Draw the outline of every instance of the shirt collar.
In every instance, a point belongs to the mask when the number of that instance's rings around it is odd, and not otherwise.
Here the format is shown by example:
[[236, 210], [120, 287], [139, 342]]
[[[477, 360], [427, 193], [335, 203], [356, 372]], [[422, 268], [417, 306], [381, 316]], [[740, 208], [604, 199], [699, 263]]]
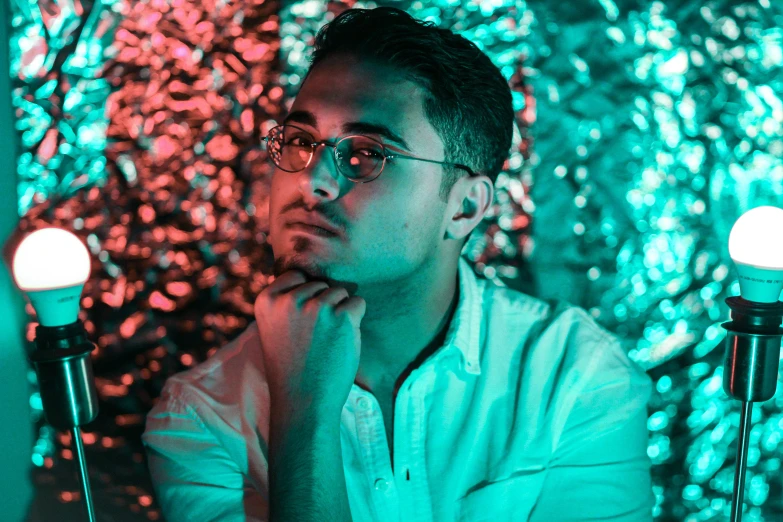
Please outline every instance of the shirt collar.
[[483, 301], [484, 284], [479, 281], [471, 265], [464, 258], [460, 256], [458, 269], [459, 279], [459, 300], [446, 336], [444, 345], [447, 349], [453, 346], [461, 353], [463, 368], [468, 374], [479, 375], [481, 371], [479, 360], [480, 333]]

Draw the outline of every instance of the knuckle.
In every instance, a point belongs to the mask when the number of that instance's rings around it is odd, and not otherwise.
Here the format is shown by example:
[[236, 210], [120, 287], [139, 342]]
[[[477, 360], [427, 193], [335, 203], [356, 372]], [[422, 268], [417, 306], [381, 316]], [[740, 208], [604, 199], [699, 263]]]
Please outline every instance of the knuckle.
[[317, 292], [313, 295], [315, 296], [319, 296], [330, 289], [329, 284], [322, 282], [317, 282], [319, 283], [314, 283], [312, 288]]
[[254, 303], [254, 307], [256, 310], [268, 308], [269, 304], [269, 297], [267, 291], [262, 291], [256, 298]]
[[302, 306], [302, 309], [309, 312], [314, 313], [320, 314], [322, 307], [320, 302], [316, 299], [311, 299], [304, 302]]
[[320, 303], [325, 303], [328, 299], [329, 295], [333, 294], [334, 289], [332, 288], [326, 288], [321, 291], [315, 295], [314, 294], [313, 301], [316, 301]]
[[277, 305], [285, 309], [290, 309], [296, 307], [296, 301], [292, 295], [288, 293], [282, 294], [277, 297], [276, 302]]

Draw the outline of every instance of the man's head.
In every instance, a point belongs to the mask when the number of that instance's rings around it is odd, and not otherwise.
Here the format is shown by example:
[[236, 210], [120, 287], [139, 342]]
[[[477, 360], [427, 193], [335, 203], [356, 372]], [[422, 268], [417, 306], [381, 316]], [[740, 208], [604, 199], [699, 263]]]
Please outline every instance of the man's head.
[[[395, 154], [467, 166], [478, 175], [470, 176], [465, 169], [397, 157], [386, 162], [380, 176], [369, 183], [355, 183], [339, 173], [330, 145], [317, 146], [308, 166], [299, 172], [274, 171], [270, 206], [270, 239], [276, 259], [276, 273], [297, 267], [316, 277], [366, 284], [387, 284], [405, 277], [419, 268], [436, 265], [447, 256], [458, 256], [466, 239], [492, 204], [494, 182], [507, 156], [512, 137], [513, 111], [508, 84], [486, 55], [468, 40], [391, 8], [348, 10], [318, 32], [311, 65], [285, 123], [303, 128], [317, 142], [333, 144], [343, 136], [361, 134], [382, 142], [387, 156]], [[308, 215], [324, 216], [340, 232], [335, 237], [317, 237], [291, 224]]]

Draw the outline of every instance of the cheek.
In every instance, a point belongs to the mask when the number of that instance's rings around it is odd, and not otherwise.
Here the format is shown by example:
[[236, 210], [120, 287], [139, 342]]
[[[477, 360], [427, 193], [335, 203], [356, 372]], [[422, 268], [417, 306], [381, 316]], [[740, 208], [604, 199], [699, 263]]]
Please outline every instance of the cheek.
[[270, 189], [270, 198], [276, 199], [278, 194], [285, 188], [286, 181], [290, 182], [292, 180], [285, 180], [280, 172], [276, 172], [271, 176]]
[[286, 203], [292, 201], [287, 187], [282, 183], [273, 180], [269, 190], [268, 211], [267, 219], [270, 236], [270, 242], [274, 243], [277, 239], [279, 231], [278, 229], [280, 222], [279, 216], [281, 210]]
[[291, 192], [294, 188], [292, 179], [286, 179], [278, 173], [273, 175], [269, 189], [269, 208], [270, 218], [277, 215], [281, 207], [287, 202], [292, 201], [292, 196]]
[[411, 194], [396, 205], [387, 208], [383, 214], [383, 218], [377, 220], [376, 226], [378, 235], [386, 239], [399, 247], [405, 244], [410, 245], [414, 243], [429, 242], [433, 235], [437, 235], [441, 222], [441, 216], [429, 201], [424, 201]]

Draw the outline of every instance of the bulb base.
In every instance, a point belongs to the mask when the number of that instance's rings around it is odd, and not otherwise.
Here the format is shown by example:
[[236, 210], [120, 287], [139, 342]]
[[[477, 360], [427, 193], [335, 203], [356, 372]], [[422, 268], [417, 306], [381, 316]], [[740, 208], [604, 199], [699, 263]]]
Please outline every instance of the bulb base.
[[770, 399], [775, 395], [783, 330], [780, 326], [783, 319], [783, 302], [761, 303], [750, 301], [742, 297], [731, 297], [725, 300], [731, 310], [732, 321], [722, 324], [727, 331], [724, 365], [723, 382], [725, 392], [735, 399], [747, 402], [762, 402]]
[[80, 307], [80, 297], [85, 283], [61, 288], [41, 290], [25, 290], [26, 294], [36, 312], [37, 317], [40, 324], [47, 327], [57, 327], [71, 324], [77, 320]]
[[40, 325], [36, 327], [36, 344], [38, 349], [30, 354], [30, 359], [37, 373], [41, 398], [45, 415], [49, 424], [59, 430], [64, 430], [89, 423], [96, 418], [98, 411], [98, 403], [90, 354], [95, 347], [87, 338], [82, 322], [78, 320], [70, 324], [53, 327]]
[[738, 279], [740, 287], [740, 293], [743, 298], [749, 301], [759, 303], [775, 303], [779, 300], [783, 286], [783, 270], [779, 270], [757, 267], [745, 264], [737, 264]]

